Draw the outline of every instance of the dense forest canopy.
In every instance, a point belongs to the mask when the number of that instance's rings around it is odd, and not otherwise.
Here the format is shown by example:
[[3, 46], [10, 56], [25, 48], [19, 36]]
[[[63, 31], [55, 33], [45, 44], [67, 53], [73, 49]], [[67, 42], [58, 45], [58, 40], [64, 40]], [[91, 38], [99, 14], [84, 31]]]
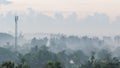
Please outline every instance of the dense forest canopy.
[[[120, 53], [119, 55], [120, 47], [120, 36], [116, 36], [112, 38], [106, 36], [101, 39], [97, 37], [91, 37], [85, 36], [81, 37], [77, 36], [69, 36], [57, 34], [56, 35], [52, 34], [42, 37], [34, 37], [30, 39], [29, 40], [24, 37], [24, 35], [19, 35], [18, 40], [17, 52], [15, 52], [14, 47], [14, 38], [12, 35], [5, 33], [0, 33], [1, 38], [0, 41], [1, 42], [4, 43], [0, 45], [0, 57], [1, 67], [3, 67], [7, 65], [13, 66], [14, 65], [19, 67], [20, 66], [27, 68], [31, 67], [32, 68], [47, 68], [45, 67], [52, 68], [73, 68], [119, 68], [120, 64], [119, 62], [120, 58]], [[4, 42], [1, 41], [1, 40], [5, 39]], [[12, 38], [12, 41], [8, 41], [6, 40], [11, 40]], [[24, 43], [22, 42], [23, 40], [24, 42]], [[113, 66], [113, 67], [111, 66], [112, 64]], [[23, 43], [20, 43], [21, 42]], [[58, 67], [57, 66], [58, 64]]]

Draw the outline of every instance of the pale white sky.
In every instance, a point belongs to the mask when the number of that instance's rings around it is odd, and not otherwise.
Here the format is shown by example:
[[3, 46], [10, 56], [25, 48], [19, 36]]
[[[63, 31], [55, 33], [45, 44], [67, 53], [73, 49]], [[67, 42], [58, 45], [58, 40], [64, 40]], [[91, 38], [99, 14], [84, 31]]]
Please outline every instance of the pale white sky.
[[41, 12], [39, 11], [46, 13], [50, 15], [54, 14], [54, 12], [60, 11], [64, 13], [64, 14], [68, 12], [77, 12], [77, 14], [81, 17], [83, 17], [89, 14], [95, 13], [96, 12], [100, 13], [104, 13], [110, 16], [111, 19], [113, 19], [120, 14], [120, 0], [6, 0], [12, 2], [11, 4], [5, 5], [0, 5], [0, 12], [2, 13], [6, 13], [8, 11], [26, 12], [27, 12], [28, 8], [31, 8], [37, 12]]

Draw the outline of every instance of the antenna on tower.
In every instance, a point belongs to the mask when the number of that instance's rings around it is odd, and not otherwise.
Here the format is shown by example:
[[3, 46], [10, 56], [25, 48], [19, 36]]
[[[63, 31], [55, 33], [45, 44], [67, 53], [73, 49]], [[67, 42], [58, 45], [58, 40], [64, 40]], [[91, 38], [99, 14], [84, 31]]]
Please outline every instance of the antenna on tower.
[[18, 37], [18, 16], [15, 16], [15, 51], [17, 51], [17, 46], [18, 44], [17, 45], [18, 40], [17, 35]]

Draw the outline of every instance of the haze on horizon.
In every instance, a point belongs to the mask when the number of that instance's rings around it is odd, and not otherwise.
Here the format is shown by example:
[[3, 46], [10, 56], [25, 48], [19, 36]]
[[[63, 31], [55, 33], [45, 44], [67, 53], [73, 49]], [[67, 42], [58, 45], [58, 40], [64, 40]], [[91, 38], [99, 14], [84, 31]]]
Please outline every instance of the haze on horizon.
[[6, 32], [10, 31], [14, 32], [14, 18], [15, 14], [19, 15], [20, 19], [19, 20], [19, 31], [21, 31], [24, 33], [37, 33], [41, 32], [50, 33], [62, 33], [66, 34], [85, 35], [119, 35], [120, 33], [119, 31], [120, 27], [120, 7], [119, 9], [120, 4], [120, 0], [33, 0], [0, 0], [0, 32]]

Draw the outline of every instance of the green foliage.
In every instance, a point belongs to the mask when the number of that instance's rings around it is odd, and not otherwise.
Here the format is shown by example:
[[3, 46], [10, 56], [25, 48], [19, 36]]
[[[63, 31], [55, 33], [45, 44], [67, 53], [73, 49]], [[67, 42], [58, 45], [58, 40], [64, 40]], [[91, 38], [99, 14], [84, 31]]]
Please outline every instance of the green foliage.
[[5, 62], [0, 65], [0, 68], [30, 68], [30, 66], [26, 64], [22, 64], [22, 63], [17, 64], [13, 62], [9, 61]]
[[[47, 47], [43, 46], [41, 48], [43, 49], [40, 49], [34, 52], [31, 52], [25, 55], [20, 54], [16, 57], [20, 59], [16, 62], [15, 63], [10, 61], [2, 63], [0, 66], [0, 68], [120, 68], [120, 63], [118, 58], [116, 57], [112, 58], [111, 55], [111, 53], [110, 53], [105, 50], [101, 51], [98, 56], [99, 56], [99, 59], [97, 56], [97, 60], [96, 57], [95, 52], [93, 52], [92, 51], [91, 56], [88, 60], [88, 57], [81, 51], [80, 50], [72, 53], [70, 54], [66, 54], [66, 52], [64, 51], [57, 53], [58, 54], [49, 51]], [[86, 61], [84, 62], [80, 61], [82, 60]], [[73, 61], [72, 63], [69, 61]], [[37, 49], [37, 47], [34, 48]], [[60, 61], [62, 62], [59, 62]]]
[[62, 68], [62, 66], [61, 62], [56, 62], [55, 65], [56, 68]]
[[59, 62], [53, 63], [52, 61], [48, 61], [48, 62], [45, 68], [62, 68], [62, 66], [61, 62]]
[[47, 64], [47, 68], [55, 68], [55, 67], [52, 61], [49, 61]]
[[[92, 61], [88, 61], [88, 62], [80, 66], [82, 67], [79, 68], [120, 68], [120, 63], [117, 59], [116, 61], [116, 58], [113, 58], [112, 61], [99, 61], [96, 59], [95, 58], [93, 62], [93, 58]], [[93, 55], [91, 58], [94, 57]]]
[[[90, 60], [87, 62], [83, 64], [81, 64], [79, 68], [115, 68], [120, 68], [120, 63], [117, 59], [116, 57], [112, 59], [112, 61], [107, 62], [109, 61], [106, 61], [102, 62], [104, 61], [99, 61], [96, 59], [95, 58]], [[30, 67], [26, 62], [22, 62], [18, 63], [19, 64], [9, 61], [7, 62], [5, 62], [0, 65], [0, 68], [30, 68]], [[61, 65], [63, 64], [62, 63], [58, 61], [56, 62], [52, 61], [48, 61], [44, 67], [41, 68], [65, 68]], [[72, 66], [69, 68], [78, 68], [77, 66]], [[92, 55], [91, 58], [95, 56], [93, 55]], [[35, 68], [37, 67], [32, 67]], [[42, 67], [38, 67], [40, 68]], [[66, 68], [68, 67], [64, 67]], [[21, 59], [21, 61], [22, 61], [22, 60]], [[92, 61], [91, 62], [91, 60], [92, 60]], [[94, 60], [94, 61], [93, 62], [93, 60]]]
[[14, 68], [15, 66], [13, 62], [7, 61], [9, 62], [4, 62], [1, 66], [1, 68]]

